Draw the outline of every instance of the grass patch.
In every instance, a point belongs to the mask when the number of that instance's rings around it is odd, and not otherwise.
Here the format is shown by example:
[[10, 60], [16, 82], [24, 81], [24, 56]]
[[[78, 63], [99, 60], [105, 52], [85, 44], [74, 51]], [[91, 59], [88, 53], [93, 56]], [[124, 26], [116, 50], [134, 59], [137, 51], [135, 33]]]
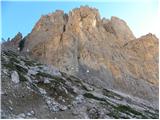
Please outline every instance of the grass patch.
[[159, 117], [159, 111], [155, 110], [155, 113], [148, 111], [150, 110], [146, 110], [144, 111], [146, 115], [153, 119], [158, 119]]
[[25, 68], [19, 65], [15, 64], [15, 69], [20, 72], [24, 74], [27, 74], [28, 70]]
[[114, 108], [115, 108], [115, 105], [109, 102], [104, 98], [101, 98], [96, 96], [91, 93], [87, 93], [83, 94], [84, 97], [89, 98], [100, 101], [104, 102], [103, 103], [103, 104], [108, 106], [108, 105]]
[[103, 95], [116, 99], [121, 100], [123, 99], [123, 97], [113, 92], [106, 89], [103, 89]]
[[36, 78], [44, 77], [52, 79], [54, 81], [60, 83], [58, 82], [64, 83], [65, 81], [61, 78], [57, 76], [54, 76], [50, 74], [44, 72], [38, 71], [37, 75], [36, 73]]
[[72, 75], [68, 75], [65, 73], [61, 72], [62, 76], [68, 80], [66, 81], [69, 81], [76, 86], [81, 88], [87, 91], [91, 91], [89, 90], [88, 89], [84, 84], [82, 80]]
[[119, 111], [115, 110], [111, 112], [107, 114], [107, 115], [116, 119], [119, 119], [120, 118], [120, 114]]
[[125, 113], [127, 115], [131, 116], [133, 118], [138, 118], [145, 119], [152, 118], [147, 115], [149, 114], [145, 115], [140, 112], [135, 110], [129, 106], [123, 105], [119, 105], [117, 106], [113, 106], [113, 109], [115, 109], [108, 114], [106, 115], [110, 115], [109, 116], [117, 119], [121, 118], [125, 119], [129, 119], [129, 117], [121, 115], [121, 113]]
[[38, 71], [38, 74], [37, 72], [36, 76], [40, 76], [50, 78], [55, 78], [53, 76], [49, 74], [44, 72]]
[[29, 60], [22, 59], [24, 60], [22, 61], [24, 61], [26, 66], [34, 66], [35, 64], [33, 61]]
[[[47, 94], [51, 97], [55, 97], [53, 98], [60, 103], [66, 104], [66, 105], [71, 103], [72, 99], [73, 99], [71, 95], [71, 94], [66, 87], [66, 86], [63, 85], [58, 83], [54, 83], [54, 81], [50, 82], [52, 83], [46, 84], [45, 84], [42, 82], [37, 83], [37, 86], [46, 90]], [[59, 98], [61, 95], [64, 100], [65, 98], [65, 103], [64, 103], [60, 100], [59, 99]], [[63, 88], [62, 90], [62, 86], [67, 89], [68, 93], [65, 92]]]
[[12, 57], [11, 59], [10, 57], [10, 62], [11, 62], [14, 63], [12, 62], [16, 63], [20, 63], [19, 59], [18, 61], [17, 58]]
[[9, 57], [17, 57], [18, 55], [14, 52], [10, 50], [8, 51], [3, 51], [3, 53]]
[[22, 82], [27, 81], [27, 79], [22, 73], [18, 72], [20, 81], [24, 81]]
[[116, 108], [118, 111], [126, 113], [131, 113], [135, 115], [140, 116], [145, 119], [145, 118], [149, 118], [147, 117], [140, 112], [135, 110], [129, 106], [122, 105], [118, 105]]
[[12, 62], [6, 63], [2, 62], [2, 66], [3, 66], [9, 69], [9, 70], [13, 70], [15, 67], [13, 63]]

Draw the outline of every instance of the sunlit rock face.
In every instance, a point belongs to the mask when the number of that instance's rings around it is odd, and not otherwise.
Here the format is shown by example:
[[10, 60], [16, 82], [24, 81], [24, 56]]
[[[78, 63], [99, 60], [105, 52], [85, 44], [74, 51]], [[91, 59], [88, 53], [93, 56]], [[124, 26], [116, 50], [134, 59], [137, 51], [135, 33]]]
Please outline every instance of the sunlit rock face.
[[111, 89], [115, 89], [134, 96], [140, 97], [149, 101], [154, 104], [158, 104], [158, 44], [159, 46], [158, 40], [154, 35], [150, 34], [143, 36], [140, 38], [136, 39], [131, 31], [127, 25], [126, 22], [116, 17], [112, 17], [110, 20], [106, 19], [101, 19], [100, 15], [97, 9], [84, 6], [74, 9], [67, 14], [60, 10], [54, 12], [47, 15], [42, 16], [35, 26], [30, 34], [26, 37], [25, 46], [23, 51], [30, 50], [29, 54], [35, 59], [47, 64], [51, 64], [59, 68], [60, 70], [70, 74], [75, 75], [81, 78], [89, 83], [98, 87], [106, 87]]

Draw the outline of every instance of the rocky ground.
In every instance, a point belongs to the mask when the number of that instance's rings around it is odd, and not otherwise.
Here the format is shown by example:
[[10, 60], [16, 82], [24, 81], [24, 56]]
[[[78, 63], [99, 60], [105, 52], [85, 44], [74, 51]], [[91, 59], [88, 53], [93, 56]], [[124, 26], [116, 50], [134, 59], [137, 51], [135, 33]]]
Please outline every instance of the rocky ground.
[[159, 112], [158, 107], [157, 109], [148, 102], [142, 99], [134, 97], [130, 95], [124, 94], [120, 92], [109, 89], [88, 84], [83, 80], [73, 76], [60, 71], [52, 66], [40, 64], [39, 62], [35, 61], [28, 57], [23, 56], [12, 50], [6, 49], [2, 49], [1, 59], [2, 63], [1, 75], [1, 82], [2, 86], [1, 93], [1, 100], [2, 104], [1, 113], [1, 118], [96, 118], [158, 118]]

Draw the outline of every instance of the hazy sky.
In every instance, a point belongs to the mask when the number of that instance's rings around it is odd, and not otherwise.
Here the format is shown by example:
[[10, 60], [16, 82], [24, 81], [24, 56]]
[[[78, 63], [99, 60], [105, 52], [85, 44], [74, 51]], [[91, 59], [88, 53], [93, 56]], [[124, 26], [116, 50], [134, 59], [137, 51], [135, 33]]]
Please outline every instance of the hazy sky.
[[[158, 0], [91, 0], [95, 2], [89, 2], [89, 0], [83, 0], [76, 2], [64, 0], [58, 0], [62, 2], [59, 2], [55, 1], [51, 2], [44, 0], [39, 1], [37, 0], [24, 1], [20, 0], [18, 1], [14, 1], [10, 0], [6, 1], [3, 0], [1, 3], [2, 29], [2, 36], [0, 36], [6, 39], [9, 37], [14, 37], [17, 32], [21, 32], [24, 36], [28, 34], [32, 29], [36, 22], [37, 22], [41, 15], [47, 14], [53, 12], [57, 9], [60, 9], [65, 11], [66, 13], [76, 7], [78, 7], [82, 5], [87, 5], [92, 7], [96, 7], [99, 10], [101, 17], [105, 17], [110, 19], [111, 16], [116, 16], [126, 21], [130, 28], [133, 32], [136, 37], [138, 37], [142, 35], [144, 35], [150, 32], [157, 35], [160, 39], [160, 32], [159, 27], [160, 29], [159, 23], [160, 19], [158, 17]], [[68, 1], [66, 2], [63, 1]]]

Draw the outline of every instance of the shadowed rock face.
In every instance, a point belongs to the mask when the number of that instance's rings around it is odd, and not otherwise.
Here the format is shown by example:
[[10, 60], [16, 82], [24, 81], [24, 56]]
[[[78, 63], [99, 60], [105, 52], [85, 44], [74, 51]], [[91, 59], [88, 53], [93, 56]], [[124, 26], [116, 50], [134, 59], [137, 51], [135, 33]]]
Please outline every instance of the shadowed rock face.
[[18, 32], [15, 36], [15, 37], [10, 40], [12, 41], [7, 41], [2, 44], [2, 47], [4, 44], [4, 46], [12, 48], [16, 48], [16, 50], [19, 46], [20, 40], [21, 42], [23, 38], [22, 33]]
[[88, 83], [93, 85], [99, 87], [114, 89], [118, 90], [131, 95], [140, 97], [149, 101], [153, 104], [158, 104], [158, 40], [153, 34], [149, 34], [140, 38], [136, 39], [131, 31], [125, 22], [117, 17], [113, 17], [109, 20], [105, 19], [101, 19], [98, 10], [94, 8], [85, 7], [81, 7], [72, 10], [67, 14], [60, 10], [58, 10], [55, 12], [41, 17], [40, 19], [34, 27], [32, 31], [26, 38], [25, 46], [23, 51], [30, 50], [29, 54], [34, 58], [41, 61], [43, 63], [51, 64], [59, 68], [60, 70], [70, 74], [75, 75], [82, 79]]

